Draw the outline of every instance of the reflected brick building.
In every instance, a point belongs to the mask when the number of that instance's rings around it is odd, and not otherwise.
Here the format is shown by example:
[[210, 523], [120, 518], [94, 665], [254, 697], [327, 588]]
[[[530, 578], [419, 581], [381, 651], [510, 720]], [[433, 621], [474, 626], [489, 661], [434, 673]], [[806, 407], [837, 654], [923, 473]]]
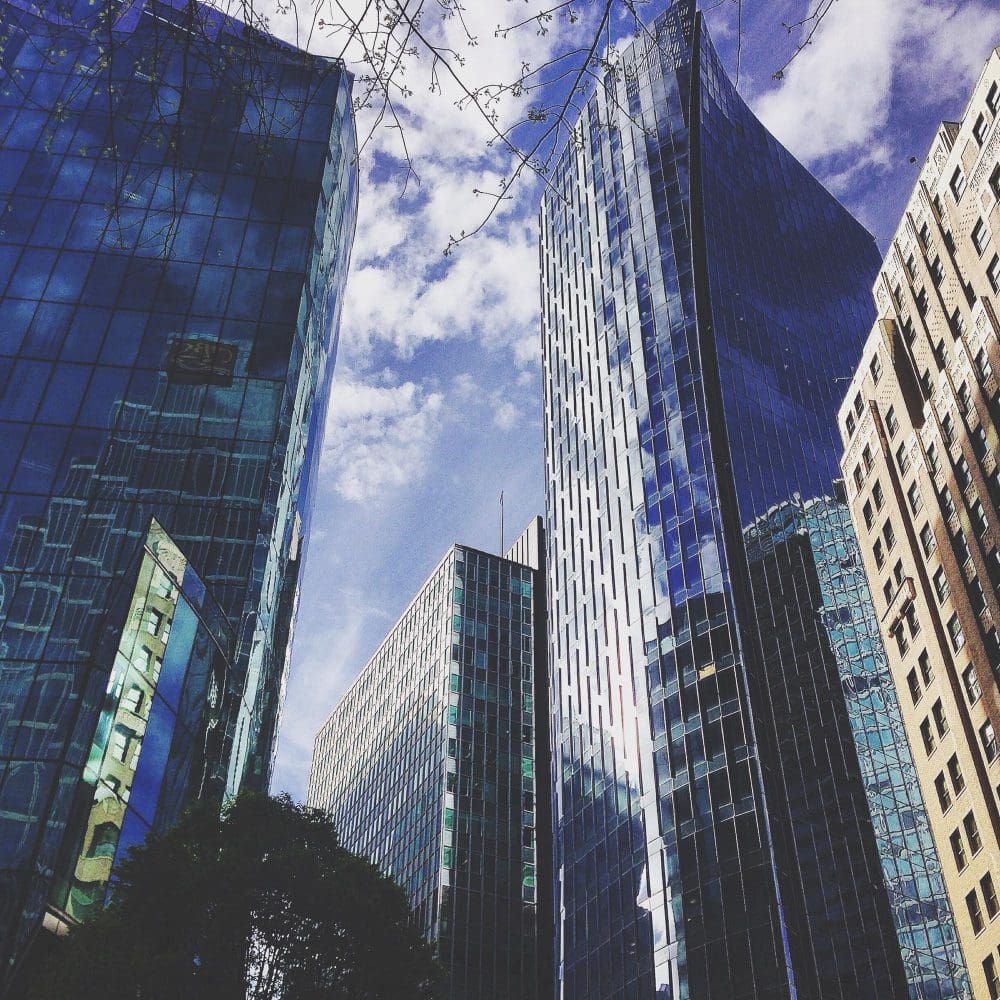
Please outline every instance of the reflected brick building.
[[913, 755], [976, 997], [1000, 998], [1000, 753], [995, 735], [1000, 729], [1000, 513], [1000, 475], [997, 463], [1000, 434], [1000, 194], [1000, 51], [994, 51], [980, 76], [961, 121], [942, 123], [873, 287], [878, 316], [838, 416], [844, 447], [842, 464], [851, 507]]
[[587, 102], [541, 206], [541, 257], [549, 551], [559, 995], [567, 1000], [731, 1000], [901, 998], [931, 977], [944, 995], [962, 995], [952, 959], [904, 964], [842, 681], [843, 667], [791, 588], [788, 545], [750, 543], [749, 530], [797, 497], [823, 497], [840, 470], [835, 418], [842, 388], [872, 320], [869, 288], [880, 263], [873, 239], [754, 118], [724, 73], [694, 3], [678, 0], [627, 48]]
[[446, 555], [316, 735], [308, 802], [330, 813], [344, 847], [366, 856], [405, 888], [418, 921], [448, 972], [448, 1000], [547, 1000], [551, 995], [551, 850], [545, 647], [544, 542], [540, 519], [536, 519], [503, 558], [457, 544]]
[[267, 788], [316, 456], [332, 368], [357, 198], [350, 79], [339, 65], [303, 55], [198, 3], [80, 3], [59, 10], [17, 2], [0, 2], [0, 429], [5, 443], [0, 460], [0, 955], [9, 970], [47, 909], [52, 923], [80, 916], [101, 901], [111, 860], [148, 829], [162, 828], [194, 794], [220, 801], [244, 787]]

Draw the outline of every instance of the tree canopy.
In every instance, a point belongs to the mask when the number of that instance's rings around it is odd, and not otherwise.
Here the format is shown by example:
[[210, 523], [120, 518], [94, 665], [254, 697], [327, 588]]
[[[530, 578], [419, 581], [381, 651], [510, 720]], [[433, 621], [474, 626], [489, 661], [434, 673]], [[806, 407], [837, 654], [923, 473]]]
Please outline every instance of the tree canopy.
[[222, 816], [206, 806], [196, 807], [163, 837], [150, 837], [117, 866], [109, 906], [61, 940], [42, 975], [28, 993], [33, 1000], [101, 998], [105, 1000], [314, 1000], [432, 1000], [442, 971], [413, 923], [404, 891], [370, 864], [342, 847], [326, 814], [297, 805], [288, 797], [243, 796]]

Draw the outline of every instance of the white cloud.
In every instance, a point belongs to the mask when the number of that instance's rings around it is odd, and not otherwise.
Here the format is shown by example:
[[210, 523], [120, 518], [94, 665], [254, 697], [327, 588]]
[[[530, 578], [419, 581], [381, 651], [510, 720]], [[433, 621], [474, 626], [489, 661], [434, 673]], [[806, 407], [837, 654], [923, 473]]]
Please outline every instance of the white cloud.
[[323, 468], [332, 475], [336, 491], [347, 500], [361, 501], [377, 498], [386, 491], [402, 486], [422, 476], [432, 453], [443, 412], [444, 395], [408, 381], [398, 385], [358, 382], [350, 372], [338, 372], [331, 398], [323, 455]]
[[[351, 682], [367, 649], [370, 629], [376, 620], [384, 625], [392, 617], [371, 603], [371, 595], [358, 589], [341, 587], [332, 592], [326, 590], [315, 615], [315, 619], [333, 623], [327, 627], [310, 630], [298, 629], [295, 638], [295, 666], [283, 711], [283, 718], [294, 720], [294, 724], [282, 725], [279, 738], [279, 750], [273, 784], [275, 789], [288, 789], [298, 798], [304, 798], [310, 767], [314, 737], [332, 708]], [[299, 677], [308, 677], [308, 685], [294, 683]], [[312, 542], [318, 542], [314, 531]]]
[[[959, 6], [945, 0], [837, 0], [809, 45], [795, 59], [780, 83], [750, 99], [755, 111], [776, 137], [809, 166], [843, 154], [868, 158], [864, 166], [888, 166], [881, 137], [888, 124], [893, 98], [902, 85], [910, 97], [938, 96], [943, 88], [960, 95], [966, 92], [1000, 33], [1000, 11], [994, 3], [975, 1]], [[839, 181], [845, 187], [851, 178], [842, 176]]]

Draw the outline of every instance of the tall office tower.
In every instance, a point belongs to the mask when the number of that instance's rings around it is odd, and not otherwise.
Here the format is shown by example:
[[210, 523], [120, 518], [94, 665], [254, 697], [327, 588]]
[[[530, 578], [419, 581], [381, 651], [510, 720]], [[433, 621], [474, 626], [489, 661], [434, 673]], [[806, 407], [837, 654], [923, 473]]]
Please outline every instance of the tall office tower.
[[774, 635], [776, 554], [763, 552], [764, 565], [750, 565], [743, 531], [793, 496], [822, 497], [839, 470], [835, 418], [842, 385], [871, 321], [869, 288], [880, 262], [873, 240], [755, 119], [727, 79], [691, 0], [678, 0], [628, 47], [588, 101], [540, 211], [545, 404], [560, 985], [565, 1000], [902, 997], [908, 987], [837, 664], [789, 621]]
[[[754, 591], [763, 596], [757, 607], [769, 658], [799, 661], [804, 672], [816, 656], [822, 658], [826, 675], [839, 677], [851, 727], [911, 996], [915, 999], [972, 996], [942, 873], [942, 866], [931, 832], [878, 624], [850, 514], [839, 480], [833, 495], [803, 500], [797, 497], [776, 506], [744, 532]], [[777, 726], [791, 739], [803, 737], [797, 704], [787, 698], [771, 703]], [[797, 795], [805, 795], [806, 781], [794, 788]], [[799, 812], [806, 816], [809, 806], [798, 805]]]
[[149, 829], [161, 829], [195, 795], [218, 801], [242, 788], [267, 788], [319, 434], [322, 428], [356, 208], [356, 149], [348, 75], [334, 62], [312, 58], [197, 3], [76, 1], [60, 5], [0, 2], [0, 436], [0, 875], [0, 984], [49, 908], [49, 922], [78, 918], [103, 900], [111, 862]]
[[543, 532], [537, 517], [504, 558], [457, 544], [450, 549], [320, 730], [315, 743], [307, 803], [330, 812], [345, 848], [368, 857], [403, 886], [424, 932], [449, 974], [448, 1000], [547, 1000], [551, 995], [551, 853]]
[[1000, 52], [992, 53], [961, 122], [945, 122], [937, 134], [874, 287], [878, 318], [838, 416], [845, 449], [842, 458], [852, 515], [861, 543], [908, 735], [976, 997], [1000, 997], [1000, 845], [998, 731], [1000, 727], [1000, 597], [998, 438], [1000, 407], [996, 369], [1000, 362], [1000, 122]]

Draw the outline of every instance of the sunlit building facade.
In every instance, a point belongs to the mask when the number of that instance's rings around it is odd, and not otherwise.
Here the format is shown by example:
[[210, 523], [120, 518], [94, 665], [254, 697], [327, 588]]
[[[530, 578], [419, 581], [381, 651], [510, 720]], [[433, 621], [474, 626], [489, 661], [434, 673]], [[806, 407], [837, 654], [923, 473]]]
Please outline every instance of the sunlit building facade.
[[[567, 1000], [811, 998], [905, 997], [928, 979], [926, 964], [904, 962], [842, 681], [849, 671], [803, 617], [795, 593], [783, 592], [786, 546], [757, 546], [751, 561], [748, 534], [783, 504], [826, 494], [840, 470], [835, 419], [841, 391], [872, 319], [869, 289], [880, 260], [873, 239], [755, 119], [723, 72], [694, 3], [678, 0], [628, 47], [588, 100], [544, 197], [541, 214], [543, 381], [545, 392], [559, 995]], [[955, 962], [941, 958], [940, 996], [948, 995]]]
[[193, 796], [219, 801], [243, 788], [268, 786], [313, 475], [325, 409], [356, 209], [356, 148], [348, 76], [338, 64], [306, 56], [203, 5], [178, 2], [80, 3], [59, 6], [0, 2], [0, 433], [5, 441], [0, 458], [0, 956], [6, 977], [42, 921], [63, 925], [101, 904], [112, 861], [147, 829], [163, 828]]
[[976, 998], [1000, 998], [1000, 752], [995, 734], [1000, 730], [1000, 478], [997, 468], [1000, 434], [1000, 144], [1000, 51], [995, 50], [981, 73], [961, 120], [941, 124], [874, 285], [877, 316], [838, 415], [844, 449], [842, 464], [850, 504], [932, 830]]
[[536, 518], [504, 558], [458, 544], [450, 549], [316, 735], [307, 803], [330, 813], [343, 846], [370, 859], [406, 889], [416, 917], [448, 973], [447, 1000], [549, 1000], [551, 941], [549, 770], [545, 628], [544, 545], [541, 520]]

